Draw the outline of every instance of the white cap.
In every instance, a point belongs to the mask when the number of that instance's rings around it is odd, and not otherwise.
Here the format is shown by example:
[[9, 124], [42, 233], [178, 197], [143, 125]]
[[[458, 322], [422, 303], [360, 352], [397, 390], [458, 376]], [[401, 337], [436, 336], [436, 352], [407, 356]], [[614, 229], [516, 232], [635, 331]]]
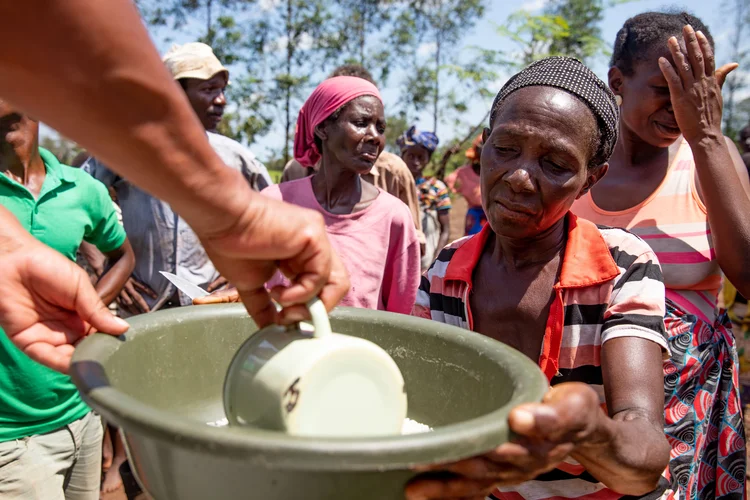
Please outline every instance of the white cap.
[[205, 44], [197, 42], [193, 42], [182, 45], [175, 45], [163, 56], [163, 61], [173, 76], [175, 80], [186, 78], [194, 78], [202, 80], [208, 80], [220, 72], [226, 73], [228, 79], [229, 75], [229, 71], [224, 67], [215, 55], [211, 47]]

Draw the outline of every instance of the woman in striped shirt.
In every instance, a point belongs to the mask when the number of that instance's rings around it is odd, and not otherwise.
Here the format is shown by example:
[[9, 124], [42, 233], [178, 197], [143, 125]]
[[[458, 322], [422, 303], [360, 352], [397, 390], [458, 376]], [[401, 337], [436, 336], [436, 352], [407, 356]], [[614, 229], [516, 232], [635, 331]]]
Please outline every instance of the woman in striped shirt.
[[735, 146], [721, 134], [721, 83], [735, 65], [714, 69], [713, 42], [706, 26], [692, 15], [649, 12], [628, 20], [618, 34], [609, 73], [609, 85], [621, 102], [621, 138], [614, 151], [607, 176], [573, 206], [573, 213], [602, 225], [628, 228], [649, 244], [658, 256], [664, 275], [667, 299], [665, 320], [672, 356], [665, 365], [665, 431], [672, 446], [670, 469], [674, 489], [679, 489], [681, 498], [693, 499], [712, 498], [743, 499], [746, 463], [745, 444], [739, 395], [737, 351], [729, 322], [716, 306], [722, 271], [745, 297], [750, 291], [750, 226], [747, 219], [750, 208], [748, 173]]
[[555, 56], [533, 64], [507, 82], [496, 98], [485, 134], [480, 168], [482, 201], [489, 223], [477, 234], [460, 240], [443, 249], [422, 280], [413, 314], [470, 329], [508, 344], [537, 361], [553, 387], [542, 402], [514, 408], [509, 417], [509, 427], [519, 438], [482, 456], [435, 468], [454, 474], [419, 478], [407, 487], [408, 499], [530, 499], [577, 498], [609, 500], [629, 495], [658, 498], [668, 493], [669, 483], [660, 477], [668, 462], [669, 446], [663, 434], [662, 359], [667, 350], [664, 323], [664, 287], [655, 254], [642, 240], [622, 229], [600, 228], [569, 213], [571, 205], [603, 176], [618, 134], [618, 112], [614, 96], [596, 76], [577, 60]]

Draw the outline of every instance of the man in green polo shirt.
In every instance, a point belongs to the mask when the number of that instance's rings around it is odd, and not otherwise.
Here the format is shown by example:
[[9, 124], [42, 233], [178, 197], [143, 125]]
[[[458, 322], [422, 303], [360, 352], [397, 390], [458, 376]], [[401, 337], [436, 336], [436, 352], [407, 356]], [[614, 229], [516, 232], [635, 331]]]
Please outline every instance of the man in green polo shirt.
[[[0, 329], [0, 498], [88, 500], [98, 499], [101, 464], [102, 425], [100, 420], [83, 402], [69, 377], [32, 361]], [[38, 123], [0, 101], [0, 204], [12, 212], [34, 237], [73, 260], [82, 241], [93, 244], [108, 257], [111, 266], [95, 286], [104, 303], [110, 303], [119, 293], [134, 267], [134, 256], [105, 187], [84, 172], [61, 164], [51, 153], [38, 147]]]

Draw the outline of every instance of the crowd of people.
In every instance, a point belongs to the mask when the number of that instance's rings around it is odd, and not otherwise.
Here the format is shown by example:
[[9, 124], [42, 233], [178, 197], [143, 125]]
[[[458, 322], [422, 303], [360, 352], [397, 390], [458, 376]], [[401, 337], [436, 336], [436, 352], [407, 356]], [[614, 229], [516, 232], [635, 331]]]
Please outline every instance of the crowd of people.
[[[722, 280], [750, 297], [750, 228], [743, 219], [750, 210], [750, 123], [738, 137], [743, 153], [722, 132], [721, 87], [736, 63], [716, 68], [713, 37], [701, 20], [689, 14], [648, 12], [628, 19], [617, 34], [606, 84], [575, 58], [551, 57], [537, 61], [510, 78], [494, 99], [486, 128], [466, 152], [467, 163], [442, 180], [428, 174], [439, 137], [413, 125], [395, 141], [400, 155], [385, 152], [385, 106], [372, 76], [361, 66], [343, 65], [316, 87], [299, 111], [293, 155], [277, 186], [252, 151], [216, 132], [224, 111], [229, 73], [207, 45], [188, 42], [158, 58], [129, 0], [112, 0], [106, 9], [94, 0], [31, 1], [17, 9], [0, 9], [17, 27], [30, 18], [43, 27], [37, 47], [51, 46], [60, 32], [94, 19], [102, 27], [66, 41], [66, 55], [53, 59], [46, 51], [14, 42], [0, 59], [0, 149], [0, 327], [0, 498], [91, 499], [125, 484], [133, 497], [123, 441], [82, 400], [65, 372], [77, 340], [97, 330], [120, 335], [128, 326], [105, 307], [115, 302], [117, 316], [125, 317], [193, 303], [158, 273], [167, 270], [213, 293], [195, 304], [242, 301], [260, 326], [306, 319], [305, 301], [319, 295], [329, 310], [338, 304], [418, 316], [468, 329], [509, 345], [536, 361], [552, 387], [542, 402], [514, 408], [508, 419], [515, 438], [486, 454], [450, 464], [436, 464], [405, 487], [409, 499], [688, 498], [744, 499], [746, 455], [736, 342], [726, 312], [718, 307]], [[89, 148], [80, 168], [65, 166], [39, 145], [37, 116]], [[468, 205], [463, 238], [450, 242], [451, 194], [463, 196]], [[41, 74], [62, 69], [59, 85], [50, 88]], [[91, 270], [91, 277], [75, 264], [77, 258]], [[81, 77], [95, 70], [102, 82]], [[84, 116], [72, 115], [84, 101]]]

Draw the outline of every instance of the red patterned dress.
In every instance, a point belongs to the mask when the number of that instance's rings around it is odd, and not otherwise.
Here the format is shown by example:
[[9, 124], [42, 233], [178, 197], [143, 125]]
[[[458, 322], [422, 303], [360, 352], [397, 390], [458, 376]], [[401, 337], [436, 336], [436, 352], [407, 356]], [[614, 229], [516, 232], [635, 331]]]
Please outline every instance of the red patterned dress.
[[626, 228], [640, 237], [653, 248], [662, 266], [667, 297], [665, 319], [671, 356], [665, 363], [665, 432], [672, 448], [669, 470], [673, 487], [681, 497], [691, 500], [716, 498], [738, 500], [744, 499], [746, 460], [746, 447], [739, 391], [739, 366], [735, 341], [727, 315], [718, 309], [718, 294], [721, 284], [721, 271], [717, 262], [705, 207], [698, 194], [695, 182], [695, 165], [689, 145], [684, 140], [661, 185], [643, 202], [628, 210], [613, 212], [603, 210], [596, 205], [590, 193], [578, 200], [571, 209], [577, 215], [603, 225]]

